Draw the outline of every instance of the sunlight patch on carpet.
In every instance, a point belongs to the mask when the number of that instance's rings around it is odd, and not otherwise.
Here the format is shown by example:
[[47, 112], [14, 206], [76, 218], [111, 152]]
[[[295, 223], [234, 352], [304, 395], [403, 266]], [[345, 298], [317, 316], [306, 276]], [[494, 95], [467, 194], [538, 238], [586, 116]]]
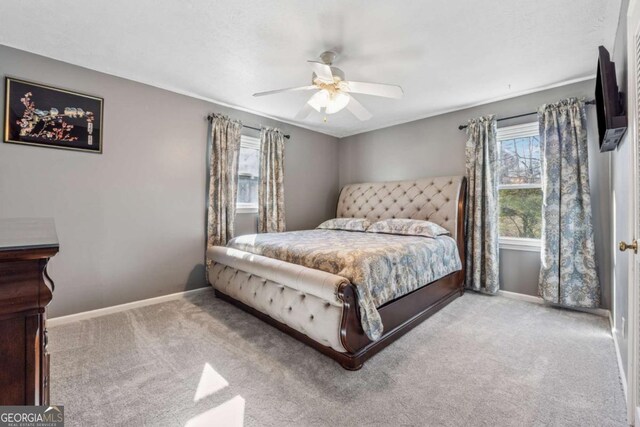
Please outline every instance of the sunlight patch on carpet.
[[188, 420], [184, 427], [207, 427], [214, 426], [237, 427], [243, 427], [245, 400], [240, 396], [235, 396], [235, 397], [215, 408], [211, 409]]
[[209, 363], [205, 363], [197, 388], [194, 398], [194, 403], [221, 390], [230, 384], [219, 374], [213, 368]]

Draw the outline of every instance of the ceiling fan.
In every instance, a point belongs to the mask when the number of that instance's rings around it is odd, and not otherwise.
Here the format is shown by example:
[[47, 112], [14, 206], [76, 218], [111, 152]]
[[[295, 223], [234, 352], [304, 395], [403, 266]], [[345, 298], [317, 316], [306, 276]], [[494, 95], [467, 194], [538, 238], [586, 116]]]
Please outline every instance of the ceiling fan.
[[307, 61], [312, 70], [312, 85], [268, 91], [252, 94], [256, 97], [288, 92], [311, 91], [316, 91], [297, 114], [295, 118], [301, 120], [308, 117], [313, 110], [326, 114], [333, 114], [346, 108], [361, 121], [369, 120], [373, 115], [353, 96], [354, 93], [399, 99], [403, 97], [403, 91], [400, 86], [384, 84], [352, 81], [346, 81], [344, 72], [338, 68], [331, 66], [337, 56], [336, 52], [326, 51], [319, 56], [322, 62], [314, 61]]

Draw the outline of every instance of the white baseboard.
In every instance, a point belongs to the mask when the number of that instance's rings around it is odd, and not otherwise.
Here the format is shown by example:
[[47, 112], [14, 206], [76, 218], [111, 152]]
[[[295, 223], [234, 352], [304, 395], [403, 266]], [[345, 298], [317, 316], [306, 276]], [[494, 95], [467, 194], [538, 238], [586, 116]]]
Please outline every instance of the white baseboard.
[[205, 287], [192, 290], [179, 292], [161, 296], [108, 307], [87, 311], [69, 315], [47, 319], [47, 326], [50, 327], [62, 325], [82, 320], [89, 319], [132, 309], [156, 304], [168, 301], [177, 300], [184, 298], [188, 296], [207, 291], [212, 291], [212, 286], [205, 286]]
[[[497, 294], [506, 298], [524, 301], [537, 304], [545, 304], [544, 300], [541, 297], [529, 295], [508, 291], [503, 290], [499, 290]], [[564, 307], [557, 305], [557, 307], [564, 308], [571, 310], [589, 313], [604, 317], [611, 318], [610, 310], [606, 309], [598, 308], [592, 309], [590, 308]]]
[[613, 320], [610, 316], [611, 332], [613, 338], [619, 372], [620, 377], [625, 398], [625, 403], [627, 400], [627, 382], [623, 366], [621, 355], [617, 338], [616, 330], [614, 327]]
[[[618, 341], [617, 339], [617, 335], [612, 313], [610, 311], [609, 316], [609, 321], [612, 335], [614, 343], [614, 347], [616, 355], [617, 364], [619, 369], [619, 375], [622, 386], [625, 399], [626, 403], [628, 400], [627, 380], [624, 369]], [[640, 414], [640, 408], [636, 407], [635, 416], [635, 420], [640, 420], [639, 416]]]
[[544, 303], [543, 299], [537, 296], [528, 295], [504, 290], [499, 290], [497, 294], [506, 298], [518, 300], [525, 301], [538, 304], [542, 304]]

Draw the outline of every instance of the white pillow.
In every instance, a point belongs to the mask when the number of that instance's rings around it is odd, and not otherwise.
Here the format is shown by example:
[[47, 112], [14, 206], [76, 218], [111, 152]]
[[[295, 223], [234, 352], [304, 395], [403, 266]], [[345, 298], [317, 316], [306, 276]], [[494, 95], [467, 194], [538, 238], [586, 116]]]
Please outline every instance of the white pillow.
[[371, 224], [369, 220], [362, 218], [336, 218], [325, 221], [316, 228], [321, 229], [343, 230], [350, 231], [360, 231], [364, 232]]
[[367, 228], [366, 232], [405, 235], [409, 235], [429, 237], [434, 238], [441, 235], [450, 235], [449, 231], [438, 225], [432, 222], [420, 220], [408, 219], [389, 219], [376, 222]]

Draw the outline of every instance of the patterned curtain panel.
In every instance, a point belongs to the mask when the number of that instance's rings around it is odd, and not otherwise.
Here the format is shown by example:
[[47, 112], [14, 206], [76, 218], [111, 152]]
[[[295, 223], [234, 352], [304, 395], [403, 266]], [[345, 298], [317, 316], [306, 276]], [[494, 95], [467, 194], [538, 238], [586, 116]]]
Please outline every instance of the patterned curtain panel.
[[549, 104], [541, 107], [538, 114], [541, 141], [543, 181], [543, 205], [541, 269], [539, 287], [539, 292], [543, 299], [550, 302], [572, 307], [600, 307], [600, 288], [595, 259], [595, 249], [593, 233], [588, 166], [587, 138], [585, 112], [583, 103], [577, 99], [571, 98], [555, 104]]
[[211, 151], [209, 161], [209, 175], [208, 224], [208, 246], [223, 246], [233, 237], [237, 189], [238, 162], [242, 124], [238, 121], [231, 120], [226, 116], [215, 114], [213, 118], [210, 130]]
[[496, 133], [497, 126], [495, 115], [469, 120], [467, 131], [469, 138], [466, 145], [466, 169], [468, 180], [466, 215], [466, 286], [473, 290], [490, 294], [498, 293], [499, 287], [498, 213], [497, 203], [498, 199], [497, 179], [498, 171]]
[[279, 129], [271, 128], [262, 128], [261, 135], [260, 166], [260, 181], [258, 195], [258, 233], [273, 232], [281, 232], [285, 230], [284, 191], [284, 135]]

